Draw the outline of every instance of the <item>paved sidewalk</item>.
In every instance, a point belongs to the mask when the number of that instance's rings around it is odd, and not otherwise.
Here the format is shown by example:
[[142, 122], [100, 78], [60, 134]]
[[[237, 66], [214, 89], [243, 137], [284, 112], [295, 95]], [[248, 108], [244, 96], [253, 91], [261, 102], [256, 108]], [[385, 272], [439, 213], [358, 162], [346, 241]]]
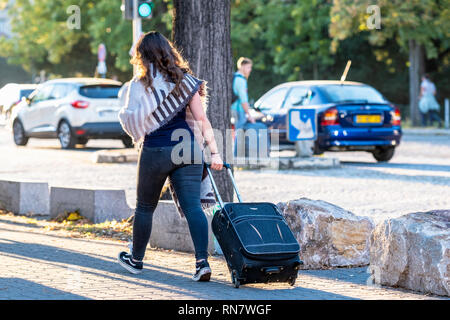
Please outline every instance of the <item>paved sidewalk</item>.
[[210, 261], [213, 272], [212, 280], [208, 283], [196, 283], [191, 280], [194, 259], [192, 254], [155, 250], [148, 250], [143, 273], [136, 276], [127, 272], [115, 262], [119, 251], [127, 248], [125, 243], [103, 240], [92, 240], [68, 237], [57, 231], [46, 231], [39, 227], [18, 222], [14, 217], [0, 216], [0, 299], [212, 299], [225, 300], [229, 299], [246, 300], [260, 299], [266, 300], [335, 299], [423, 299], [438, 298], [390, 288], [379, 288], [365, 285], [369, 275], [364, 268], [340, 269], [316, 271], [301, 271], [294, 287], [284, 284], [263, 284], [245, 285], [236, 290], [231, 284], [224, 260], [219, 257], [212, 257]]
[[403, 134], [414, 135], [439, 135], [450, 136], [450, 129], [440, 128], [404, 128], [403, 130], [402, 128]]

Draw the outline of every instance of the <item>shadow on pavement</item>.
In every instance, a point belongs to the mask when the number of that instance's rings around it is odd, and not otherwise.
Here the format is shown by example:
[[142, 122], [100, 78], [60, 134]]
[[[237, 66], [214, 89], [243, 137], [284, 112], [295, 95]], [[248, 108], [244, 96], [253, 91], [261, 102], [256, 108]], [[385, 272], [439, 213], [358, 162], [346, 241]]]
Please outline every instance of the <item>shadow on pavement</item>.
[[[103, 258], [96, 254], [79, 252], [76, 249], [72, 250], [61, 247], [51, 246], [39, 243], [28, 243], [20, 242], [9, 239], [0, 239], [5, 241], [0, 242], [0, 255], [22, 260], [25, 265], [28, 261], [35, 264], [37, 259], [42, 264], [56, 268], [72, 268], [76, 266], [80, 267], [81, 277], [85, 274], [86, 278], [94, 279], [89, 286], [92, 290], [98, 282], [103, 289], [106, 282], [111, 281], [111, 288], [120, 286], [125, 296], [129, 296], [125, 290], [133, 291], [133, 288], [122, 288], [128, 285], [139, 288], [140, 292], [144, 289], [154, 290], [191, 297], [195, 299], [237, 299], [260, 299], [264, 300], [271, 299], [290, 299], [294, 300], [301, 299], [353, 299], [355, 298], [320, 290], [302, 288], [301, 283], [297, 281], [297, 287], [291, 287], [286, 283], [286, 289], [274, 288], [269, 284], [242, 286], [238, 289], [234, 288], [231, 283], [214, 277], [214, 272], [212, 279], [209, 283], [199, 283], [191, 280], [191, 273], [174, 268], [169, 268], [149, 263], [145, 264], [143, 273], [138, 275], [131, 275], [115, 261], [115, 257]], [[3, 229], [1, 230], [27, 233], [24, 231]], [[160, 299], [162, 297], [154, 296], [147, 299]], [[70, 241], [79, 241], [79, 239], [70, 239]], [[38, 294], [34, 298], [41, 298]], [[118, 244], [118, 253], [121, 248]], [[140, 283], [140, 279], [146, 281]], [[39, 235], [48, 236], [43, 234]]]
[[77, 147], [73, 149], [62, 149], [61, 147], [55, 146], [29, 146], [25, 148], [27, 148], [31, 149], [50, 150], [59, 150], [62, 152], [71, 152], [75, 151], [86, 152], [93, 152], [101, 150], [125, 150], [124, 148], [114, 147]]
[[354, 166], [374, 168], [390, 168], [401, 169], [416, 170], [431, 171], [435, 171], [450, 172], [450, 165], [440, 165], [428, 164], [406, 163], [368, 163], [364, 162], [346, 161], [341, 161], [341, 163], [348, 164]]
[[333, 170], [332, 178], [359, 179], [368, 180], [372, 179], [379, 180], [395, 180], [418, 183], [427, 183], [439, 186], [450, 186], [450, 177], [447, 177], [439, 175], [428, 175], [404, 174], [384, 172], [376, 169], [381, 168], [385, 168], [419, 170], [438, 173], [450, 171], [450, 166], [444, 165], [426, 165], [428, 168], [419, 167], [421, 164], [404, 164], [386, 163], [382, 164], [366, 162], [362, 161], [358, 162], [354, 161], [347, 161], [341, 160], [342, 168], [332, 168], [324, 170], [320, 169], [314, 170], [296, 170], [292, 169], [283, 171], [283, 170], [278, 171], [281, 174], [290, 174], [310, 176], [323, 176], [328, 175], [331, 170]]
[[[383, 172], [375, 169], [379, 167], [379, 165], [375, 164], [359, 162], [351, 162], [341, 161], [342, 165], [343, 164], [356, 169], [351, 174], [345, 173], [345, 178], [350, 178], [361, 179], [368, 180], [366, 179], [387, 180], [395, 180], [419, 183], [427, 183], [440, 186], [450, 186], [450, 178], [436, 175], [417, 175], [400, 174]], [[439, 166], [437, 165], [434, 169], [430, 168], [429, 171], [434, 171], [438, 172], [445, 171], [445, 166]], [[394, 164], [387, 164], [384, 168], [388, 167], [388, 165], [394, 165], [390, 168], [396, 168]], [[399, 168], [407, 169], [405, 166], [401, 168], [401, 163]], [[414, 170], [424, 170], [423, 168]]]
[[360, 267], [356, 268], [336, 268], [325, 270], [300, 270], [298, 274], [302, 274], [310, 276], [343, 282], [346, 282], [359, 285], [366, 285], [370, 275], [367, 271], [368, 267]]
[[450, 140], [448, 135], [432, 135], [434, 136], [426, 135], [403, 135], [402, 138], [400, 146], [402, 146], [405, 142], [409, 142], [426, 143], [431, 145], [440, 146], [449, 146], [450, 144], [449, 140]]
[[[1, 239], [9, 243], [0, 242], [0, 255], [6, 255], [12, 258], [24, 260], [24, 262], [30, 260], [35, 263], [38, 258], [42, 264], [55, 267], [63, 267], [58, 263], [66, 265], [67, 269], [76, 266], [84, 268], [90, 268], [91, 270], [80, 269], [82, 278], [84, 273], [90, 277], [94, 276], [99, 278], [98, 283], [102, 283], [103, 288], [105, 281], [115, 281], [124, 282], [131, 285], [139, 286], [141, 288], [152, 288], [173, 293], [184, 294], [183, 288], [175, 289], [172, 287], [177, 287], [177, 277], [172, 276], [153, 270], [147, 270], [139, 275], [131, 275], [112, 259], [110, 261], [95, 257], [95, 255], [80, 253], [76, 251], [68, 250], [62, 248], [35, 243], [25, 243], [14, 241], [7, 239]], [[152, 281], [162, 285], [161, 287], [146, 283], [140, 283], [139, 279]], [[196, 298], [203, 298], [197, 293], [190, 293]], [[182, 280], [186, 283], [186, 278], [178, 277]], [[90, 287], [95, 287], [94, 280]], [[149, 297], [149, 299], [159, 299], [156, 297]], [[117, 274], [116, 276], [107, 273]], [[168, 280], [175, 280], [174, 283]], [[172, 288], [167, 288], [168, 284]], [[70, 239], [75, 241], [78, 239]], [[111, 287], [115, 286], [111, 283]], [[38, 294], [35, 298], [39, 298]]]
[[0, 278], [0, 300], [34, 300], [38, 299], [41, 300], [84, 300], [89, 298], [56, 289], [30, 281], [19, 278]]
[[31, 228], [42, 228], [39, 226], [34, 224], [30, 224], [26, 223], [12, 221], [6, 220], [0, 218], [0, 222], [12, 225], [21, 226]]

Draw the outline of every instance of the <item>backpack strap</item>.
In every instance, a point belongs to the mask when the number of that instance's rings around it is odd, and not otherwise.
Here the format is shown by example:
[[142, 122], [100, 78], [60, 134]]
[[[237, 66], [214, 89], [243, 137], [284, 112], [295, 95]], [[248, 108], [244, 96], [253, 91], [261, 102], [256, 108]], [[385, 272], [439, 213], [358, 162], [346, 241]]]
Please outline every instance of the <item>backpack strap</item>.
[[241, 74], [239, 73], [234, 73], [232, 83], [232, 103], [233, 103], [240, 98], [235, 94], [233, 89], [234, 85], [234, 82], [237, 77], [240, 77], [244, 79], [246, 78]]

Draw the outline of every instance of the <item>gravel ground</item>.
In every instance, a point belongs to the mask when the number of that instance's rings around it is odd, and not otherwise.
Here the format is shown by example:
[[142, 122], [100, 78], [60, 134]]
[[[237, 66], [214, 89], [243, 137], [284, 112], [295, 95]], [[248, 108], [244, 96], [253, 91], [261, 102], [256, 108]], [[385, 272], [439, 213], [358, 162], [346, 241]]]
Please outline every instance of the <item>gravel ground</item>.
[[[235, 170], [236, 181], [244, 201], [268, 201], [276, 203], [305, 197], [330, 202], [359, 215], [370, 216], [377, 222], [412, 212], [450, 208], [450, 136], [434, 136], [404, 135], [393, 159], [387, 163], [376, 163], [371, 154], [363, 152], [326, 152], [324, 157], [338, 157], [343, 167], [334, 169], [298, 170], [281, 171], [271, 170]], [[115, 189], [125, 189], [130, 207], [135, 207], [136, 191], [136, 164], [93, 164], [92, 159], [93, 153], [101, 149], [111, 149], [122, 148], [122, 142], [113, 140], [96, 140], [88, 142], [87, 147], [74, 150], [61, 150], [57, 140], [47, 140], [31, 139], [26, 147], [16, 147], [12, 141], [11, 134], [0, 126], [0, 179], [47, 182], [53, 186], [64, 186]], [[285, 151], [282, 155], [289, 155], [290, 151]]]

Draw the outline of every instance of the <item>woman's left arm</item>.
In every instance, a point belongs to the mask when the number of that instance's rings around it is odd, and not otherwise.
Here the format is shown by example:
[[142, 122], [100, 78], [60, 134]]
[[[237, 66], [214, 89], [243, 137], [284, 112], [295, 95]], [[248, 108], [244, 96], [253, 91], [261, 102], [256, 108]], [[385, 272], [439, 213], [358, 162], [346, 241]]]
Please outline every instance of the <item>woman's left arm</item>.
[[[215, 139], [213, 130], [210, 122], [208, 119], [203, 107], [199, 93], [197, 92], [192, 98], [189, 103], [190, 108], [195, 121], [199, 124], [204, 138], [212, 154], [214, 153], [216, 157], [213, 155], [212, 160], [217, 157], [218, 156], [220, 157], [219, 151]], [[217, 171], [220, 170], [222, 166], [217, 166]], [[220, 160], [216, 162], [221, 162]], [[214, 166], [213, 169], [216, 169]]]

